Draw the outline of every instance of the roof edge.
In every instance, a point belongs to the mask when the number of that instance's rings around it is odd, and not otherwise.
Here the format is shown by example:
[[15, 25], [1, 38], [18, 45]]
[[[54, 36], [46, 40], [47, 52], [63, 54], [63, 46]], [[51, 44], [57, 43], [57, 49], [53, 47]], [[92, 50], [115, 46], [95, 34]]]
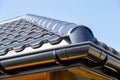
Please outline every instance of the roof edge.
[[0, 25], [5, 24], [11, 22], [22, 19], [26, 16], [24, 15], [22, 16], [21, 16], [14, 18], [8, 20], [2, 21], [1, 20]]

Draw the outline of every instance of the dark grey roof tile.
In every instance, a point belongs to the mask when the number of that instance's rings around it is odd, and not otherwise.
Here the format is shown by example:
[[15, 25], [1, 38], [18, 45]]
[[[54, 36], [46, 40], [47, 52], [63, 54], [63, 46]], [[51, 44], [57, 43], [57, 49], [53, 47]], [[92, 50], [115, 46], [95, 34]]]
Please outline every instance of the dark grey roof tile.
[[31, 46], [33, 48], [38, 48], [43, 44], [49, 42], [52, 44], [59, 43], [59, 42], [61, 39], [61, 37], [43, 28], [32, 23], [26, 21], [22, 19], [20, 19], [18, 20], [9, 22], [2, 24], [0, 24], [0, 29], [1, 27], [0, 34], [0, 54], [2, 55], [7, 53], [12, 50], [16, 51], [17, 52], [23, 51], [26, 47], [30, 47]]

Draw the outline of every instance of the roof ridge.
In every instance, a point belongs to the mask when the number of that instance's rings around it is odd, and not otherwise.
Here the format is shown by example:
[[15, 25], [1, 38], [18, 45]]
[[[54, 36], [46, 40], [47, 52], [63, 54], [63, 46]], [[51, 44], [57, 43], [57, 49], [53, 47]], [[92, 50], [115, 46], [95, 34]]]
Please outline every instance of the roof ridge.
[[64, 21], [53, 19], [55, 18], [51, 18], [40, 16], [35, 15], [31, 14], [26, 14], [23, 19], [29, 22], [41, 27], [48, 30], [58, 34], [62, 36], [66, 36], [69, 35], [71, 31], [75, 28], [79, 26], [78, 24], [77, 26], [77, 24]]

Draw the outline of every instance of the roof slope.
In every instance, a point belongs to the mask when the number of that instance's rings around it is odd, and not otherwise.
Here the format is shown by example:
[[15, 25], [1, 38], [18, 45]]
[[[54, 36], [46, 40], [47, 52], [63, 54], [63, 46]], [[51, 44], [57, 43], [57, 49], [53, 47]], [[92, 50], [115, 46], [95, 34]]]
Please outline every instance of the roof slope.
[[19, 19], [21, 20], [18, 20], [10, 22], [3, 24], [0, 25], [0, 54], [5, 54], [9, 51], [12, 50], [16, 50], [14, 51], [19, 52], [23, 50], [27, 47], [31, 46], [33, 48], [38, 48], [44, 43], [48, 42], [52, 44], [55, 44], [60, 42], [61, 41], [61, 37], [60, 36], [48, 31], [47, 30], [40, 27], [24, 20], [23, 19]]

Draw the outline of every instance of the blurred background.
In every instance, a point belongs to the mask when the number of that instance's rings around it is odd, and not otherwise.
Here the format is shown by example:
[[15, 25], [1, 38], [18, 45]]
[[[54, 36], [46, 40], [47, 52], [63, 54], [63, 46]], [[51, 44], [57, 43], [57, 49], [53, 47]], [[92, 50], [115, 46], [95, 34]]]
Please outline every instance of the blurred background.
[[0, 0], [0, 21], [8, 20], [9, 19], [24, 15], [28, 13], [37, 15], [42, 16], [53, 18], [60, 20], [66, 21], [82, 25], [84, 25], [90, 28], [93, 32], [95, 36], [98, 40], [103, 42], [117, 50], [120, 51], [120, 35], [120, 0]]

